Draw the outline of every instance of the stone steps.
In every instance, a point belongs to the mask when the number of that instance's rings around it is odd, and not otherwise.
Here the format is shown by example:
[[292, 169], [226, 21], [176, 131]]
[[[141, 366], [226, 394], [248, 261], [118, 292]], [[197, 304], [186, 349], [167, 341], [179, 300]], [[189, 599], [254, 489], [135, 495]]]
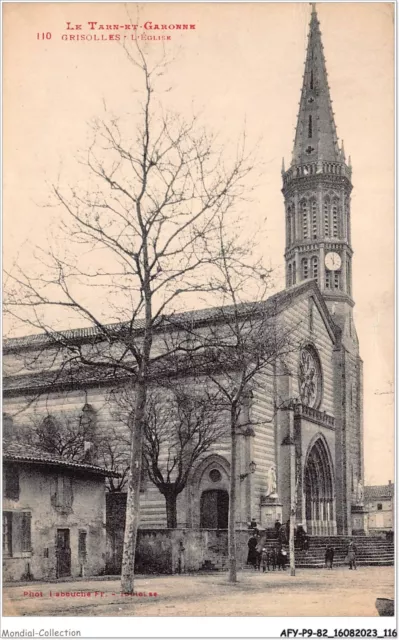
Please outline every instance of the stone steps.
[[[295, 563], [298, 568], [321, 568], [325, 566], [325, 553], [326, 547], [329, 543], [334, 549], [334, 566], [344, 566], [346, 562], [347, 551], [349, 542], [352, 539], [357, 548], [356, 559], [358, 566], [390, 566], [394, 565], [394, 544], [390, 541], [379, 538], [365, 537], [366, 536], [357, 537], [335, 536], [337, 537], [317, 536], [309, 536], [309, 547], [308, 551], [296, 549], [295, 556]], [[277, 545], [277, 541], [273, 539], [267, 539], [264, 546], [269, 549], [273, 548]]]

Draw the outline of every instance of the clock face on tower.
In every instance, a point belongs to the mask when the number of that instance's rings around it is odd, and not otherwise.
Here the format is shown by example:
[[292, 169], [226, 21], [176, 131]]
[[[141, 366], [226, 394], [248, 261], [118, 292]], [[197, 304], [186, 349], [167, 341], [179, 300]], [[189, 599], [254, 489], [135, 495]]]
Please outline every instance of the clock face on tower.
[[325, 264], [326, 268], [330, 271], [336, 271], [340, 269], [341, 267], [341, 258], [338, 253], [334, 252], [329, 252], [325, 257]]

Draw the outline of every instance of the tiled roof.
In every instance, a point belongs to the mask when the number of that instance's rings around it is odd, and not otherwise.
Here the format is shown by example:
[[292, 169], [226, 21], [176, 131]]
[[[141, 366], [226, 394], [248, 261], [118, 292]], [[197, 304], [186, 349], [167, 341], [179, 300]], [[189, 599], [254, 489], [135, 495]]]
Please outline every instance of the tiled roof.
[[392, 483], [387, 485], [380, 485], [364, 486], [364, 492], [365, 500], [367, 501], [393, 497], [394, 491], [394, 484]]
[[89, 472], [93, 474], [117, 478], [118, 474], [109, 471], [101, 467], [87, 463], [68, 460], [41, 450], [28, 444], [16, 441], [7, 441], [5, 440], [3, 444], [3, 460], [13, 462], [23, 462], [50, 466], [61, 467]]
[[[130, 326], [129, 322], [104, 325], [104, 328], [93, 326], [50, 333], [43, 333], [7, 339], [3, 341], [3, 353], [28, 348], [37, 348], [44, 346], [58, 345], [70, 341], [88, 342], [94, 339], [107, 339], [107, 333], [111, 335], [113, 339], [117, 339], [118, 334], [123, 335]], [[233, 304], [222, 307], [216, 307], [191, 311], [160, 317], [156, 327], [157, 330], [164, 330], [168, 326], [206, 323], [212, 321], [222, 321], [235, 311]], [[316, 282], [312, 280], [294, 286], [272, 295], [266, 301], [255, 303], [244, 303], [240, 305], [240, 312], [244, 315], [248, 312], [253, 312], [257, 308], [265, 311], [283, 307], [295, 297], [308, 290], [312, 289], [319, 292]], [[140, 332], [144, 327], [143, 319], [137, 319], [133, 324], [134, 331]], [[320, 301], [329, 317], [328, 311], [323, 299], [319, 293]]]

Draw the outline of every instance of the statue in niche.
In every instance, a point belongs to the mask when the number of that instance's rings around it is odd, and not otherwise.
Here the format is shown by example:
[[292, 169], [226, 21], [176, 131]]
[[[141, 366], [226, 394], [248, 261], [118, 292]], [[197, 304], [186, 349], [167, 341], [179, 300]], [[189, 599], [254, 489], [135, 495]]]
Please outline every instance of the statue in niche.
[[278, 497], [277, 496], [277, 483], [276, 470], [275, 465], [271, 465], [269, 468], [267, 475], [267, 485], [266, 496], [272, 498]]

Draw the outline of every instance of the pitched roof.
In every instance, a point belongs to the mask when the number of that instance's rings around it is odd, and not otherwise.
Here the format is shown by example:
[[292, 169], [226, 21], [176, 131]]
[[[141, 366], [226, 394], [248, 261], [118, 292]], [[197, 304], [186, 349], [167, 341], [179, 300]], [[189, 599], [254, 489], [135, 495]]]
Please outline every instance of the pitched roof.
[[[100, 326], [93, 326], [50, 333], [42, 333], [7, 339], [3, 340], [3, 354], [21, 350], [55, 346], [65, 343], [74, 341], [85, 342], [106, 340], [109, 334], [116, 341], [119, 334], [122, 339], [130, 329], [130, 322], [121, 322]], [[181, 326], [205, 324], [211, 322], [224, 322], [235, 310], [235, 305], [227, 305], [223, 307], [215, 307], [184, 312], [160, 317], [155, 327], [156, 332]], [[270, 311], [278, 312], [291, 303], [294, 298], [309, 290], [314, 290], [326, 314], [330, 318], [327, 307], [315, 281], [311, 280], [296, 285], [275, 294], [271, 296], [264, 301], [252, 303], [243, 303], [238, 306], [243, 316], [248, 313], [254, 313], [258, 308], [260, 313]], [[136, 319], [132, 329], [139, 334], [144, 328], [144, 319]], [[330, 319], [332, 328], [334, 322]]]
[[380, 499], [393, 497], [394, 491], [394, 484], [393, 483], [386, 485], [378, 485], [364, 486], [364, 492], [365, 500], [367, 501]]
[[73, 470], [90, 472], [92, 474], [111, 477], [118, 477], [117, 473], [109, 471], [101, 467], [86, 463], [68, 460], [56, 455], [51, 454], [33, 446], [20, 442], [14, 440], [10, 441], [5, 440], [3, 444], [3, 461], [18, 462], [36, 464], [57, 467], [62, 467], [66, 469]]

